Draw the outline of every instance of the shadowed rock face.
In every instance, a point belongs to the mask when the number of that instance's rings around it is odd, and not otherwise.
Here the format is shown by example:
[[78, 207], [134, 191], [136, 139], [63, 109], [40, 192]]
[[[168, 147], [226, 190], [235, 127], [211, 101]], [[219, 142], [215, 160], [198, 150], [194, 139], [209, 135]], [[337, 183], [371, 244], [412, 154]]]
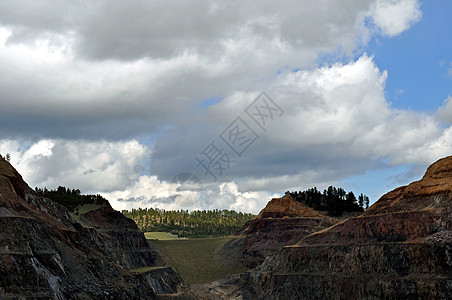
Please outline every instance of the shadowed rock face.
[[[158, 286], [152, 286], [152, 272], [141, 274], [133, 274], [126, 269], [155, 265], [158, 258], [133, 223], [108, 206], [82, 216], [94, 227], [83, 226], [73, 219], [66, 208], [45, 198], [39, 197], [24, 181], [14, 168], [4, 160], [0, 160], [0, 299], [153, 299], [160, 288], [166, 291], [159, 281]], [[173, 279], [172, 284], [181, 280], [170, 270], [161, 271], [155, 276], [168, 276], [168, 282]]]
[[81, 215], [80, 218], [86, 225], [97, 228], [105, 236], [104, 243], [105, 247], [104, 250], [110, 257], [115, 258], [115, 262], [127, 269], [134, 269], [146, 266], [164, 265], [164, 263], [157, 250], [150, 247], [142, 232], [138, 230], [137, 226], [134, 221], [125, 217], [119, 212], [114, 210], [109, 206], [104, 206]]
[[268, 257], [263, 264], [254, 270], [242, 276], [242, 283], [245, 287], [244, 298], [277, 299], [452, 299], [452, 213], [452, 156], [438, 161], [430, 166], [422, 179], [387, 193], [362, 215], [337, 224], [327, 229], [308, 235], [295, 245], [285, 247]]
[[337, 220], [328, 217], [294, 200], [288, 195], [281, 198], [273, 198], [267, 205], [257, 216], [245, 224], [239, 234], [241, 238], [227, 242], [221, 251], [229, 258], [234, 251], [239, 252], [235, 257], [248, 267], [255, 267], [263, 262], [266, 256], [278, 249], [286, 245], [290, 245], [296, 243], [304, 237], [312, 233], [333, 225]]

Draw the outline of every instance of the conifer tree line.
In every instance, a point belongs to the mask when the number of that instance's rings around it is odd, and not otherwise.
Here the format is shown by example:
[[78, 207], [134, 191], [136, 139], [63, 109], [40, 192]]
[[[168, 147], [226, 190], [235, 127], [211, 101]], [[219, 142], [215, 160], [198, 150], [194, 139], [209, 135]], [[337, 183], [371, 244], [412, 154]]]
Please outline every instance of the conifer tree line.
[[[140, 230], [145, 232], [152, 231], [161, 231], [170, 232], [181, 237], [198, 237], [221, 236], [226, 236], [235, 234], [245, 223], [253, 218], [253, 214], [231, 211], [233, 210], [207, 210], [190, 212], [187, 210], [164, 210], [156, 208], [140, 209], [124, 210], [122, 212], [125, 216], [134, 220], [137, 224]], [[60, 186], [54, 190], [36, 187], [35, 190], [39, 195], [50, 199], [64, 206], [70, 211], [78, 215], [78, 207], [86, 204], [108, 205], [108, 201], [100, 195], [82, 195], [80, 190]]]
[[337, 188], [330, 185], [326, 190], [325, 188], [322, 194], [316, 187], [302, 191], [291, 192], [287, 191], [286, 194], [290, 194], [292, 198], [313, 209], [321, 211], [327, 211], [328, 214], [332, 216], [340, 216], [345, 212], [361, 212], [368, 208], [369, 204], [369, 197], [361, 193], [357, 199], [353, 191], [347, 192], [342, 188]]
[[59, 186], [56, 190], [48, 190], [46, 187], [42, 188], [35, 187], [35, 191], [41, 196], [48, 198], [66, 207], [70, 212], [75, 211], [77, 214], [77, 206], [89, 204], [108, 205], [108, 201], [99, 194], [95, 195], [82, 195], [80, 189], [73, 189], [67, 188], [63, 186]]
[[167, 210], [155, 208], [125, 210], [121, 212], [127, 217], [135, 221], [141, 231], [148, 232], [154, 232], [159, 231], [170, 232], [181, 237], [198, 237], [223, 236], [234, 235], [248, 221], [252, 219], [255, 215], [248, 213], [236, 212], [232, 210], [197, 210], [190, 212], [187, 210]]

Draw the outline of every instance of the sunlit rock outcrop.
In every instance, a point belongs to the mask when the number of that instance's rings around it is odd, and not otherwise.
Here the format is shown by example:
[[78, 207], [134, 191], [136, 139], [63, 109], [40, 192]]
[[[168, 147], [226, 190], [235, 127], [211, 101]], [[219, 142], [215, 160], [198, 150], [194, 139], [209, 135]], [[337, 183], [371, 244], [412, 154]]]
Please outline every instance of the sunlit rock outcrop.
[[329, 228], [306, 236], [294, 245], [285, 247], [268, 257], [262, 265], [242, 276], [243, 298], [248, 299], [444, 299], [452, 299], [452, 157], [446, 157], [430, 166], [422, 179], [403, 187], [398, 188], [384, 195], [362, 215], [339, 223]]

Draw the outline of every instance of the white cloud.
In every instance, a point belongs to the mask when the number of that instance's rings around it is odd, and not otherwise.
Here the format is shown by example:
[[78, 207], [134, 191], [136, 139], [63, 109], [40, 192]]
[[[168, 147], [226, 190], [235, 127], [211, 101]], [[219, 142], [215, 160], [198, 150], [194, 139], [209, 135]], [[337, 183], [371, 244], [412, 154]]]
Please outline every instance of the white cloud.
[[444, 102], [442, 106], [438, 108], [438, 113], [437, 111], [438, 117], [439, 119], [445, 122], [452, 123], [452, 96], [449, 96], [448, 98], [444, 100]]
[[[452, 145], [444, 136], [449, 134], [440, 125], [434, 115], [392, 108], [385, 98], [384, 88], [388, 75], [386, 71], [381, 72], [370, 57], [364, 55], [356, 61], [345, 65], [337, 64], [312, 71], [302, 71], [295, 73], [289, 73], [277, 91], [290, 90], [291, 94], [296, 100], [288, 100], [286, 107], [297, 107], [294, 101], [299, 101], [298, 109], [292, 110], [292, 114], [284, 117], [278, 130], [272, 138], [286, 143], [297, 144], [301, 147], [312, 145], [326, 146], [332, 150], [324, 152], [326, 156], [340, 156], [345, 151], [348, 157], [365, 157], [377, 159], [386, 158], [393, 164], [414, 163], [426, 164], [450, 153]], [[432, 147], [440, 142], [442, 147]]]
[[420, 2], [416, 0], [377, 0], [371, 5], [370, 15], [373, 19], [374, 23], [379, 27], [384, 35], [391, 36], [397, 35], [405, 31], [420, 20], [422, 15], [420, 8]]
[[169, 210], [186, 209], [192, 210], [213, 209], [226, 209], [253, 213], [257, 214], [271, 198], [280, 196], [280, 194], [273, 193], [265, 191], [253, 192], [239, 192], [236, 182], [228, 182], [216, 184], [207, 184], [202, 186], [202, 192], [196, 191], [196, 197], [191, 199], [194, 190], [182, 191], [178, 191], [179, 185], [159, 180], [157, 177], [144, 175], [139, 178], [139, 180], [125, 190], [102, 194], [110, 201], [113, 207], [118, 210], [145, 207], [156, 207]]
[[270, 198], [279, 195], [265, 191], [253, 192], [239, 192], [236, 184], [232, 182], [200, 185], [202, 192], [196, 191], [196, 197], [192, 199], [193, 190], [180, 190], [179, 184], [158, 179], [155, 175], [140, 175], [135, 166], [141, 162], [149, 153], [144, 146], [135, 141], [115, 142], [100, 142], [49, 140], [42, 140], [32, 144], [23, 149], [20, 142], [3, 139], [0, 143], [0, 154], [10, 153], [12, 158], [11, 162], [22, 175], [32, 188], [36, 186], [53, 189], [61, 185], [72, 188], [79, 188], [84, 193], [100, 193], [108, 199], [114, 208], [118, 210], [142, 207], [158, 207], [164, 209], [233, 209], [241, 211], [257, 213]]
[[[0, 141], [0, 153], [11, 152], [12, 162], [32, 186], [55, 188], [59, 185], [78, 188], [85, 192], [101, 192], [111, 201], [115, 208], [147, 207], [203, 209], [223, 208], [257, 212], [270, 198], [282, 193], [286, 190], [301, 189], [317, 186], [321, 188], [339, 182], [349, 176], [363, 173], [370, 168], [382, 167], [381, 160], [388, 160], [390, 164], [428, 164], [452, 151], [452, 128], [442, 128], [435, 116], [391, 108], [385, 98], [384, 88], [388, 73], [379, 70], [371, 57], [364, 55], [358, 59], [345, 64], [336, 64], [315, 69], [281, 73], [273, 85], [269, 86], [268, 94], [285, 110], [284, 115], [270, 124], [266, 133], [260, 132], [261, 138], [241, 157], [235, 157], [236, 161], [216, 185], [200, 175], [204, 188], [202, 195], [196, 203], [188, 202], [190, 190], [182, 190], [170, 180], [174, 175], [184, 171], [202, 172], [195, 164], [193, 157], [209, 143], [212, 129], [216, 135], [247, 106], [258, 93], [250, 92], [237, 92], [208, 109], [208, 113], [169, 134], [158, 137], [152, 151], [135, 140], [114, 142], [102, 141], [47, 139], [31, 143], [7, 140]], [[143, 175], [134, 167], [149, 158], [152, 175]], [[450, 98], [439, 111], [438, 115], [445, 117], [450, 109]], [[193, 169], [183, 167], [186, 160], [190, 161]]]
[[24, 147], [25, 142], [2, 140], [0, 144], [0, 153], [11, 153], [11, 162], [22, 175], [29, 185], [49, 188], [53, 189], [61, 185], [73, 188], [78, 188], [85, 192], [109, 192], [117, 189], [125, 188], [138, 179], [139, 174], [134, 167], [144, 160], [149, 153], [148, 149], [134, 140], [122, 142], [90, 141], [42, 140]]
[[[0, 73], [8, 75], [0, 77], [0, 136], [0, 153], [11, 152], [14, 164], [31, 185], [52, 188], [62, 185], [80, 189], [84, 192], [100, 192], [107, 196], [118, 209], [142, 206], [158, 206], [164, 208], [228, 208], [256, 212], [272, 197], [291, 188], [308, 188], [312, 185], [324, 185], [378, 166], [387, 159], [392, 163], [426, 163], [450, 150], [450, 131], [439, 126], [434, 116], [393, 109], [385, 99], [384, 88], [388, 74], [377, 67], [370, 56], [364, 55], [345, 64], [316, 67], [321, 54], [335, 54], [339, 57], [349, 57], [376, 34], [394, 36], [406, 30], [421, 18], [419, 2], [411, 0], [394, 1], [370, 0], [326, 1], [323, 5], [310, 1], [262, 1], [258, 4], [248, 1], [230, 3], [192, 0], [177, 4], [138, 1], [120, 2], [103, 1], [86, 3], [72, 2], [44, 5], [37, 10], [34, 3], [20, 9], [13, 0], [0, 2]], [[201, 199], [193, 205], [186, 201], [190, 190], [181, 191], [170, 179], [180, 172], [197, 171], [193, 158], [254, 100], [263, 89], [284, 109], [284, 116], [273, 123], [250, 150], [231, 167], [218, 184], [210, 184], [202, 177], [205, 187]], [[135, 166], [150, 158], [152, 175], [139, 174]], [[149, 138], [156, 146], [151, 150], [134, 139], [138, 136]], [[206, 109], [201, 104], [208, 99], [223, 97], [222, 101]], [[32, 138], [33, 142], [11, 139], [18, 137]], [[373, 26], [365, 23], [369, 17], [373, 19]]]
[[393, 35], [407, 29], [419, 16], [419, 5], [414, 1], [405, 0], [397, 2], [360, 0], [336, 1], [330, 0], [320, 6], [311, 1], [298, 2], [288, 1], [263, 1], [257, 4], [247, 1], [228, 3], [193, 0], [177, 4], [131, 1], [126, 3], [105, 1], [83, 4], [77, 2], [42, 5], [31, 4], [19, 9], [14, 1], [2, 1], [0, 8], [0, 73], [9, 75], [0, 79], [2, 109], [0, 111], [0, 135], [7, 136], [25, 135], [34, 137], [75, 139], [84, 138], [131, 139], [137, 134], [159, 132], [162, 125], [170, 124], [203, 101], [219, 95], [228, 95], [240, 90], [263, 90], [281, 69], [314, 68], [320, 54], [336, 53], [338, 57], [351, 56], [354, 50], [376, 33], [370, 28], [366, 28], [365, 18], [371, 14], [384, 32]]
[[[380, 71], [371, 57], [364, 55], [355, 61], [345, 64], [337, 64], [316, 69], [282, 73], [272, 85], [267, 87], [267, 92], [285, 111], [283, 116], [272, 121], [265, 133], [255, 128], [261, 136], [246, 152], [244, 156], [239, 158], [224, 175], [225, 181], [247, 178], [238, 184], [249, 189], [264, 189], [264, 184], [274, 189], [274, 183], [288, 177], [295, 178], [300, 174], [311, 174], [317, 171], [320, 175], [315, 181], [320, 182], [331, 181], [336, 175], [338, 180], [350, 175], [360, 173], [370, 167], [377, 167], [379, 160], [387, 160], [391, 164], [401, 164], [406, 163], [427, 164], [449, 153], [451, 144], [444, 137], [445, 131], [434, 115], [406, 110], [394, 109], [385, 98], [385, 86], [388, 75], [386, 71]], [[152, 156], [154, 171], [166, 177], [191, 168], [200, 171], [195, 165], [194, 156], [198, 155], [236, 117], [240, 115], [259, 93], [242, 93], [235, 93], [209, 109], [208, 113], [200, 116], [179, 129], [177, 134], [162, 137], [157, 142]], [[176, 151], [179, 145], [193, 145]], [[280, 184], [280, 188], [295, 186]], [[242, 115], [245, 120], [253, 124], [246, 116]], [[170, 151], [174, 154], [170, 157], [166, 154]], [[440, 148], [436, 146], [442, 140]]]

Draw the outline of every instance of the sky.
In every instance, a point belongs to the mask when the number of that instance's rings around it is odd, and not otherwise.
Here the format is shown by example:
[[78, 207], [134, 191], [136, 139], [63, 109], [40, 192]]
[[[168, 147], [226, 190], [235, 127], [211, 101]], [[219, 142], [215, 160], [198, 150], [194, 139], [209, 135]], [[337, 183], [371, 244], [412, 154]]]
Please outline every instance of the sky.
[[31, 187], [55, 188], [60, 185], [79, 189], [84, 193], [101, 193], [117, 210], [145, 207], [168, 209], [228, 209], [256, 213], [273, 197], [278, 197], [288, 190], [302, 190], [316, 186], [320, 190], [332, 185], [368, 195], [372, 204], [388, 191], [421, 178], [427, 167], [438, 159], [452, 154], [452, 5], [450, 0], [419, 1], [410, 0], [236, 1], [55, 1], [40, 0], [18, 5], [16, 1], [0, 1], [0, 154], [10, 153], [12, 163]]

